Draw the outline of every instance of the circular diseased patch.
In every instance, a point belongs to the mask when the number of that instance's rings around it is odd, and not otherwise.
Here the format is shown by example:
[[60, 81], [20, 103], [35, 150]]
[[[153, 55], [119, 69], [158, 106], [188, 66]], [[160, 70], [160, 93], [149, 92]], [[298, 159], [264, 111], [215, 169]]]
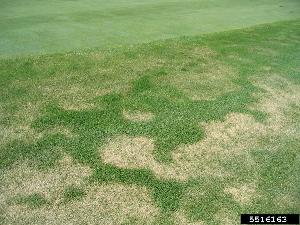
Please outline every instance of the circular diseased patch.
[[253, 199], [257, 197], [256, 188], [256, 186], [254, 185], [244, 184], [244, 185], [233, 187], [226, 187], [224, 191], [226, 193], [230, 194], [236, 202], [237, 202], [242, 205], [245, 205], [250, 204]]
[[[151, 198], [147, 188], [134, 185], [112, 184], [90, 185], [85, 182], [85, 178], [91, 175], [91, 168], [76, 163], [71, 157], [67, 156], [61, 160], [57, 166], [46, 171], [40, 171], [33, 168], [24, 163], [4, 172], [0, 177], [0, 208], [7, 224], [47, 224], [50, 220], [52, 224], [122, 224], [133, 218], [139, 224], [152, 224], [159, 213], [159, 209], [156, 207]], [[21, 196], [28, 196], [38, 194], [44, 197], [47, 204], [32, 208], [24, 203], [19, 203], [11, 201], [14, 197]], [[80, 200], [63, 202], [63, 194], [65, 189], [71, 185], [80, 186], [86, 194]]]
[[154, 148], [154, 144], [152, 140], [145, 137], [137, 137], [119, 136], [108, 143], [104, 148], [102, 152], [102, 160], [106, 163], [111, 164], [117, 166], [121, 168], [127, 168], [131, 169], [138, 168], [147, 168], [155, 162], [153, 158], [152, 153]]
[[174, 86], [192, 100], [198, 101], [199, 100], [213, 100], [227, 93], [238, 90], [240, 88], [234, 81], [237, 77], [237, 72], [233, 68], [223, 65], [220, 63], [209, 63], [200, 71], [191, 71], [176, 73], [172, 75], [166, 77], [162, 82], [173, 85]]
[[264, 90], [264, 93], [258, 93], [258, 97], [261, 98], [259, 102], [255, 104], [250, 106], [251, 109], [262, 111], [268, 114], [268, 119], [266, 122], [270, 134], [285, 135], [297, 137], [300, 135], [299, 130], [296, 126], [298, 108], [300, 107], [300, 89], [299, 85], [294, 84], [282, 76], [276, 75], [268, 74], [267, 78], [258, 78], [252, 82], [260, 88]]

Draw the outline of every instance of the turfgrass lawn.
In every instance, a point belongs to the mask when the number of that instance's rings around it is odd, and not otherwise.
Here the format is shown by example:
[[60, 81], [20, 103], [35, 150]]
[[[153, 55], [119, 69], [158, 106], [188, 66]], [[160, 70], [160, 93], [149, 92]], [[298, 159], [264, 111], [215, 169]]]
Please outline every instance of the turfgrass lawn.
[[66, 51], [83, 48], [96, 47], [106, 48], [126, 43], [130, 44], [186, 35], [197, 35], [201, 33], [206, 33], [244, 27], [257, 24], [300, 18], [300, 0], [108, 0], [0, 0], [0, 55], [9, 56], [25, 54], [35, 54]]
[[[239, 213], [299, 213], [300, 195], [300, 19], [232, 31], [161, 41], [109, 50], [94, 50], [0, 60], [0, 169], [0, 224], [186, 224], [194, 222], [201, 224], [239, 224]], [[128, 12], [124, 9], [117, 12], [124, 17]], [[35, 11], [37, 15], [46, 16], [43, 12]], [[195, 29], [181, 28], [192, 33]], [[144, 41], [149, 37], [136, 37]], [[40, 51], [38, 47], [27, 51]], [[136, 10], [141, 15], [148, 12]], [[77, 33], [76, 40], [83, 38]], [[36, 17], [29, 17], [30, 22]], [[191, 4], [187, 8], [194, 9]], [[151, 25], [146, 23], [145, 29]], [[147, 9], [154, 10], [154, 6]]]

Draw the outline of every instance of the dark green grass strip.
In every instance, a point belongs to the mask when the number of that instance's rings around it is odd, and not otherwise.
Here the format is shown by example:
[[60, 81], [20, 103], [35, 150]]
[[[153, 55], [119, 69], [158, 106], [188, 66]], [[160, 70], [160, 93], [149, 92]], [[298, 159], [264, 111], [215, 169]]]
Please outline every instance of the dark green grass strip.
[[11, 203], [15, 203], [28, 206], [28, 207], [33, 208], [37, 208], [45, 205], [49, 203], [45, 198], [43, 195], [36, 193], [35, 194], [31, 194], [27, 196], [18, 196], [12, 199], [11, 198]]
[[82, 189], [75, 186], [69, 186], [64, 190], [63, 197], [65, 202], [73, 201], [75, 200], [79, 200], [83, 198], [86, 194]]

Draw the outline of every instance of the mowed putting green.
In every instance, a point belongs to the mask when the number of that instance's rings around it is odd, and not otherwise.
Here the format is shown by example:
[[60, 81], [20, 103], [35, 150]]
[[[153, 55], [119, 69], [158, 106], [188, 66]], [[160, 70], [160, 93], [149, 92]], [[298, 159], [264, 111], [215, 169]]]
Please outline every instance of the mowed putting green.
[[201, 0], [113, 0], [109, 1], [99, 0], [55, 0], [51, 1], [41, 0], [0, 0], [0, 56], [12, 56], [26, 54], [35, 54], [61, 52], [76, 49], [96, 47], [106, 48], [123, 44], [131, 44], [186, 35], [186, 36], [245, 27], [252, 25], [292, 19], [299, 17], [300, 5], [299, 0]]
[[106, 50], [90, 50], [47, 55], [0, 59], [0, 223], [5, 225], [42, 224], [164, 224], [200, 224], [207, 225], [226, 224], [235, 225], [240, 224], [239, 214], [244, 213], [299, 213], [300, 195], [300, 20], [292, 20], [219, 33], [165, 40]]

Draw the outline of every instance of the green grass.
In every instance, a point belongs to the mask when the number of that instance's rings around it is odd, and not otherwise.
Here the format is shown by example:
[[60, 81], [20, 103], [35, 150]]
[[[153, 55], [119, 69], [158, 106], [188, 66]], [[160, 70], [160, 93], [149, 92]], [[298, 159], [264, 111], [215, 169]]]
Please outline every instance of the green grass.
[[37, 208], [42, 206], [46, 204], [47, 204], [47, 200], [45, 200], [45, 199], [42, 195], [38, 194], [35, 194], [37, 193], [26, 196], [18, 196], [13, 199], [14, 202], [18, 204], [21, 204], [26, 205], [31, 208]]
[[[67, 200], [65, 204], [72, 209], [74, 202], [81, 202], [88, 194], [88, 187], [108, 184], [133, 185], [146, 188], [160, 214], [155, 219], [155, 224], [185, 224], [176, 217], [176, 213], [182, 212], [189, 221], [203, 221], [207, 224], [222, 224], [227, 216], [231, 224], [239, 224], [238, 214], [251, 212], [268, 213], [299, 212], [299, 151], [300, 147], [299, 132], [299, 103], [292, 99], [299, 99], [300, 72], [300, 20], [294, 20], [237, 30], [192, 37], [183, 37], [106, 50], [90, 50], [49, 55], [23, 57], [0, 60], [1, 127], [0, 158], [0, 168], [4, 173], [0, 177], [0, 182], [18, 164], [25, 162], [38, 170], [51, 173], [51, 169], [56, 168], [58, 162], [66, 153], [81, 164], [91, 168], [92, 173], [80, 187], [67, 185], [63, 191], [55, 194]], [[227, 123], [229, 115], [238, 115], [253, 119], [254, 123], [265, 127], [268, 131], [256, 134], [257, 130], [252, 130], [252, 124], [246, 124], [242, 121], [234, 121], [227, 127], [229, 142], [217, 136], [213, 142], [224, 152], [216, 152], [212, 149], [198, 149], [203, 155], [185, 161], [187, 165], [196, 165], [199, 171], [215, 166], [225, 173], [221, 176], [205, 175], [179, 180], [171, 176], [162, 178], [149, 168], [124, 168], [104, 163], [100, 156], [106, 143], [118, 136], [146, 137], [154, 141], [154, 159], [162, 165], [168, 166], [175, 162], [172, 153], [184, 146], [192, 146], [211, 137], [203, 124], [209, 124], [213, 127]], [[243, 184], [255, 185], [255, 193], [250, 202], [242, 204], [226, 191], [227, 186], [235, 187]], [[123, 110], [152, 112], [154, 116], [153, 120], [146, 122], [131, 121], [123, 117]], [[50, 211], [55, 209], [55, 199], [47, 199], [47, 206], [43, 206], [41, 196], [35, 195], [20, 200], [22, 204], [33, 204]], [[271, 106], [275, 108], [275, 112], [261, 109], [257, 106], [267, 96], [272, 97]], [[250, 127], [234, 137], [235, 128], [238, 132], [239, 124]], [[179, 3], [169, 5], [167, 9], [180, 10]], [[193, 10], [195, 2], [187, 2], [187, 9]], [[283, 124], [274, 132], [272, 127], [279, 121]], [[7, 207], [4, 203], [0, 212], [7, 216]], [[87, 215], [86, 221], [92, 221], [94, 214]], [[117, 11], [122, 17], [128, 11]], [[195, 31], [177, 30], [189, 34]], [[143, 36], [140, 41], [151, 40]], [[137, 218], [127, 218], [135, 223]], [[265, 82], [268, 88], [260, 87]], [[223, 29], [223, 26], [210, 29]], [[200, 99], [193, 98], [196, 93]], [[191, 77], [195, 82], [189, 83]], [[262, 1], [265, 5], [270, 1]], [[3, 182], [7, 187], [11, 184]], [[246, 145], [250, 141], [254, 144]]]
[[70, 186], [66, 188], [66, 191], [65, 189], [63, 196], [64, 194], [64, 199], [66, 202], [74, 200], [79, 200], [85, 196], [86, 195], [84, 191], [81, 189], [77, 187], [71, 186]]
[[115, 1], [92, 0], [58, 1], [16, 0], [12, 1], [6, 0], [1, 0], [0, 17], [0, 56], [7, 56], [61, 52], [76, 49], [98, 47], [105, 49], [122, 44], [131, 44], [187, 35], [197, 35], [201, 33], [207, 33], [245, 27], [258, 24], [299, 18], [300, 5], [298, 0], [254, 0], [250, 1], [246, 0], [188, 0], [184, 1], [176, 0], [155, 0], [139, 1], [135, 0]]

